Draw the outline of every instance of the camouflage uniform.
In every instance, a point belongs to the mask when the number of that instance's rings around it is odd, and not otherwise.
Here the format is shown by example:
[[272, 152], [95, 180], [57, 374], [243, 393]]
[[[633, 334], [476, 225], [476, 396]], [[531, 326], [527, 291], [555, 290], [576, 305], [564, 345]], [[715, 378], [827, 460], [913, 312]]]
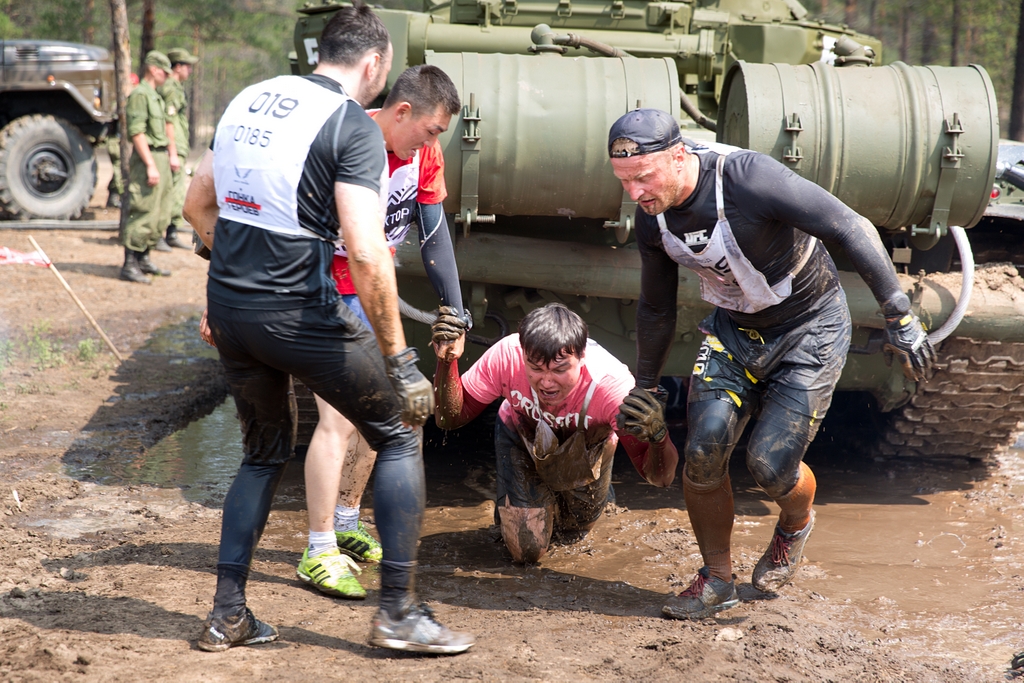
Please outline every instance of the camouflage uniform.
[[173, 183], [167, 149], [169, 140], [166, 131], [166, 110], [164, 101], [152, 86], [144, 79], [129, 96], [126, 108], [127, 125], [129, 138], [144, 132], [155, 163], [160, 174], [160, 182], [155, 186], [148, 186], [146, 165], [136, 151], [131, 157], [128, 184], [130, 203], [130, 210], [127, 227], [123, 237], [123, 245], [135, 252], [144, 252], [156, 245], [170, 221], [170, 211], [169, 192]]
[[186, 189], [185, 176], [185, 166], [189, 151], [189, 131], [186, 96], [182, 83], [172, 77], [168, 77], [167, 81], [158, 91], [165, 101], [167, 120], [173, 125], [175, 144], [180, 163], [179, 171], [172, 172], [172, 188], [168, 195], [170, 202], [170, 220], [168, 224], [168, 236], [177, 231], [183, 229], [187, 225], [182, 215]]

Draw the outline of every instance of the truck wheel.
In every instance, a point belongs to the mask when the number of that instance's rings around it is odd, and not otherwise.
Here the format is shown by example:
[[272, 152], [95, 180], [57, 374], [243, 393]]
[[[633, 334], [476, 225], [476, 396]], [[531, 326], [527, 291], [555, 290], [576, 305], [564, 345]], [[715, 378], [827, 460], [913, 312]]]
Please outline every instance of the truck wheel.
[[986, 461], [1012, 443], [1024, 417], [1024, 343], [984, 342], [954, 337], [942, 344], [934, 377], [920, 387], [909, 403], [896, 411], [890, 421], [881, 448], [882, 454], [896, 456], [939, 457], [957, 456]]
[[23, 219], [35, 218], [58, 219], [78, 218], [88, 205], [96, 184], [96, 162], [92, 146], [76, 127], [65, 121], [48, 115], [33, 115], [16, 119], [0, 131], [0, 207], [13, 217]]

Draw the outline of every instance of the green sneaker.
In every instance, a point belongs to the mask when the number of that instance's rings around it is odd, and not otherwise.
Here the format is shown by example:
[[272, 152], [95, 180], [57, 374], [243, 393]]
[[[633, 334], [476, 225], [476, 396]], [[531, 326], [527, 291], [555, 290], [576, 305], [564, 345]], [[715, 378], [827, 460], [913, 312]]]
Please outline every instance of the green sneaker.
[[351, 571], [361, 574], [361, 570], [353, 560], [336, 549], [312, 558], [308, 558], [308, 548], [306, 548], [297, 569], [297, 575], [299, 579], [306, 583], [312, 584], [315, 588], [326, 594], [351, 599], [362, 599], [366, 597], [366, 593]]
[[356, 531], [335, 532], [339, 549], [344, 553], [362, 562], [373, 563], [379, 563], [382, 558], [382, 546], [376, 539], [367, 532], [363, 523], [359, 520]]

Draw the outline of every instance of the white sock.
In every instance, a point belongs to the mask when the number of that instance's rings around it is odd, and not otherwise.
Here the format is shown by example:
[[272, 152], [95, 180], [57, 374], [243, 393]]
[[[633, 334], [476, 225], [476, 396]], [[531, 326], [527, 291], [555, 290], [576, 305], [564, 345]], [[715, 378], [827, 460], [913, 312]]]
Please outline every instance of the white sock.
[[337, 548], [337, 540], [333, 531], [317, 532], [309, 530], [309, 548], [308, 557], [313, 558]]
[[351, 508], [337, 505], [334, 514], [334, 528], [336, 532], [343, 532], [356, 531], [358, 527], [360, 508], [358, 507]]

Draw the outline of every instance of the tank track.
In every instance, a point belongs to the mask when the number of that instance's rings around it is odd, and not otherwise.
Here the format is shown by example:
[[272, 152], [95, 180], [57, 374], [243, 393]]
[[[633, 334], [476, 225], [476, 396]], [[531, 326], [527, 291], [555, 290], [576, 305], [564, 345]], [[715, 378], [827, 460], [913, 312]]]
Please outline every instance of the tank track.
[[887, 426], [879, 449], [883, 455], [913, 457], [962, 457], [989, 461], [994, 454], [1009, 446], [1024, 421], [1024, 343], [1004, 342], [982, 342], [964, 338], [953, 338], [943, 343], [933, 378], [920, 386], [908, 404], [895, 411]]

